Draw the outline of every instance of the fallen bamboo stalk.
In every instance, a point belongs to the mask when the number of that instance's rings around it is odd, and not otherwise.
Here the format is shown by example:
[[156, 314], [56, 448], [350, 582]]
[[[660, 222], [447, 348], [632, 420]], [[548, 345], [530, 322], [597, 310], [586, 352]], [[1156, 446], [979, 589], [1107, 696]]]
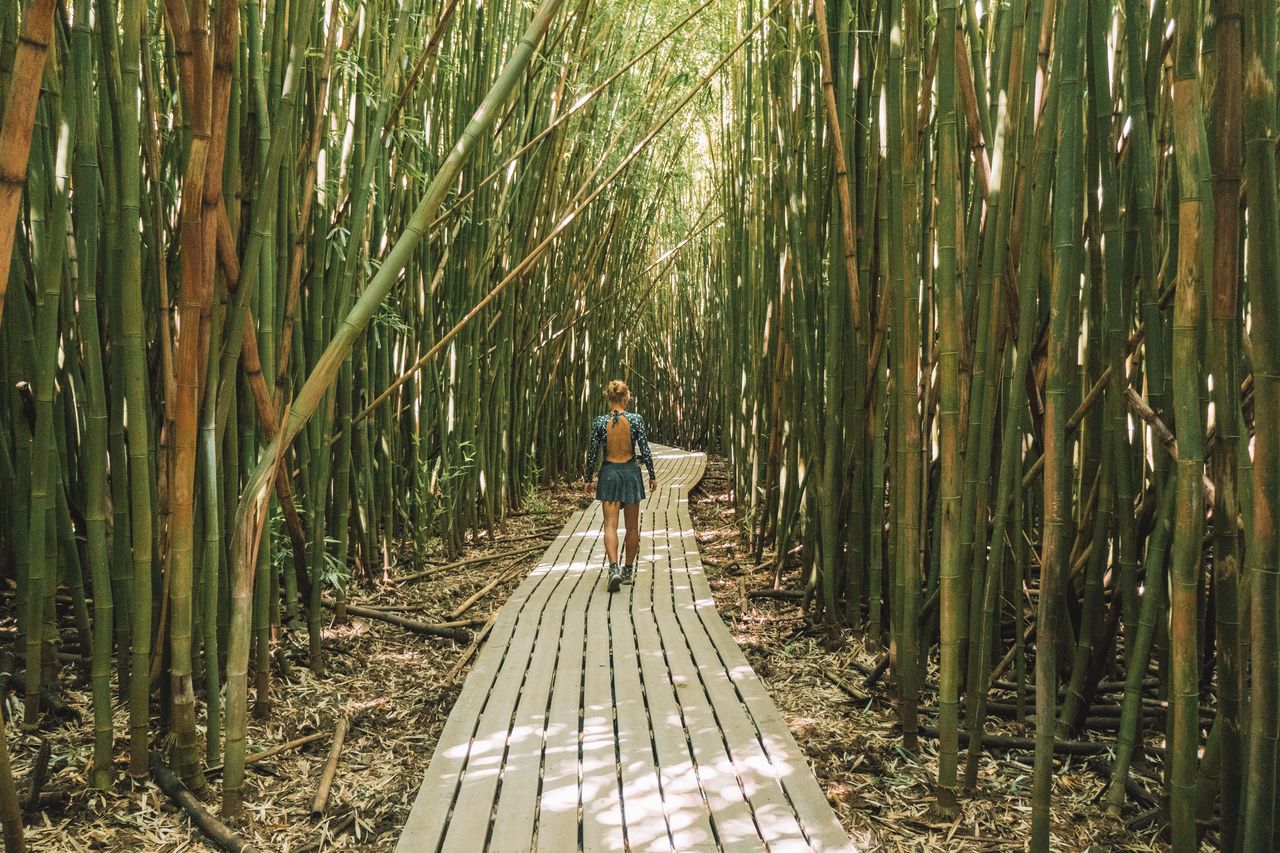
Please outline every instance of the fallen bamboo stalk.
[[[1094, 740], [1054, 740], [1053, 745], [1053, 753], [1063, 756], [1100, 756], [1115, 749], [1115, 744], [1098, 742]], [[1006, 735], [982, 735], [982, 744], [984, 749], [1009, 749], [1009, 751], [1028, 752], [1036, 752], [1036, 738], [1012, 738]], [[936, 740], [938, 736], [937, 726], [920, 726], [920, 735]], [[1144, 749], [1154, 756], [1162, 756], [1165, 750], [1138, 744], [1140, 749]], [[960, 744], [962, 748], [969, 744], [969, 731], [960, 731]]]
[[824, 672], [825, 677], [847, 694], [852, 697], [859, 700], [867, 700], [872, 696], [843, 678], [831, 669], [826, 669]]
[[[358, 605], [363, 608], [385, 613], [420, 612], [424, 606], [420, 603], [410, 604], [382, 605], [366, 604]], [[463, 620], [435, 623], [440, 627], [474, 627], [484, 624], [485, 618], [473, 618]], [[346, 606], [350, 607], [349, 601]]]
[[446, 675], [444, 679], [445, 684], [451, 684], [462, 669], [475, 654], [490, 632], [499, 613], [494, 612], [481, 630], [475, 637], [464, 653]]
[[[281, 753], [319, 740], [327, 736], [328, 732], [317, 732], [276, 745], [260, 752], [249, 755], [245, 760], [246, 765], [254, 764]], [[205, 772], [206, 776], [216, 774], [221, 772], [223, 765], [219, 764], [210, 767]]]
[[42, 791], [35, 802], [27, 802], [23, 804], [23, 815], [34, 815], [51, 808], [65, 808], [71, 799], [66, 791]]
[[51, 745], [47, 738], [41, 737], [36, 757], [29, 773], [27, 785], [27, 792], [23, 806], [24, 813], [37, 809], [43, 787], [48, 777], [49, 764], [51, 756]]
[[316, 794], [311, 807], [311, 815], [316, 816], [322, 815], [326, 807], [347, 730], [348, 719], [344, 717], [339, 720], [334, 733], [333, 740], [327, 761], [319, 782]]
[[796, 590], [774, 589], [750, 590], [746, 596], [751, 599], [764, 598], [771, 598], [780, 599], [797, 600], [803, 597], [803, 591]]
[[195, 825], [219, 847], [232, 853], [256, 853], [256, 848], [241, 838], [225, 824], [209, 812], [203, 805], [180, 781], [168, 767], [159, 753], [152, 751], [150, 762], [151, 771], [153, 778], [163, 791], [171, 797], [187, 814]]
[[340, 817], [333, 819], [327, 828], [327, 834], [322, 826], [322, 838], [311, 842], [298, 849], [298, 853], [313, 853], [324, 848], [327, 842], [332, 842], [351, 828], [355, 821], [357, 816], [356, 810], [353, 808]]
[[[346, 610], [352, 615], [381, 620], [420, 633], [443, 637], [462, 642], [469, 636], [458, 623], [447, 623], [437, 624], [427, 623], [401, 616], [393, 612], [382, 611], [348, 603], [345, 603]], [[332, 598], [326, 597], [322, 599], [324, 605], [330, 608], [336, 607], [336, 603]]]
[[544, 549], [543, 544], [537, 544], [494, 554], [481, 555], [460, 560], [450, 563], [406, 575], [398, 579], [398, 583], [408, 583], [428, 578], [446, 571], [455, 568], [503, 559], [507, 557], [518, 556]]
[[456, 619], [477, 602], [489, 593], [501, 583], [519, 572], [519, 564], [513, 564], [501, 570], [490, 582], [448, 613], [450, 619]]
[[561, 529], [561, 525], [552, 525], [536, 531], [521, 535], [508, 537], [503, 537], [493, 540], [493, 544], [514, 542], [537, 538], [547, 537], [548, 534], [556, 533]]
[[[462, 629], [478, 627], [485, 624], [487, 618], [473, 617], [475, 618], [453, 620], [435, 623], [427, 623], [443, 629]], [[381, 613], [395, 613], [403, 610], [420, 609], [420, 606], [406, 606], [396, 607], [377, 607], [369, 608]], [[364, 605], [361, 609], [367, 609]]]

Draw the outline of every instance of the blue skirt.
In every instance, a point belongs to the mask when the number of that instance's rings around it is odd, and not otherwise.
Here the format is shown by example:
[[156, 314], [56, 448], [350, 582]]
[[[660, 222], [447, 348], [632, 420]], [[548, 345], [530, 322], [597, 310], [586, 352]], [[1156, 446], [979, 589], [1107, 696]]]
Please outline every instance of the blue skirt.
[[646, 498], [640, 467], [634, 460], [626, 462], [603, 462], [598, 476], [596, 499], [602, 501], [616, 501], [624, 505], [638, 503]]

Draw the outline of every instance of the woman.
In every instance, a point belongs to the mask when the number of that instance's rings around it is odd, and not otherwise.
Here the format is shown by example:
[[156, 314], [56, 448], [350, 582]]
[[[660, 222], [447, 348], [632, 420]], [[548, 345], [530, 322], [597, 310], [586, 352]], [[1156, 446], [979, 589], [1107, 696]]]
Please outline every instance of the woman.
[[[636, 463], [637, 452], [648, 470], [650, 491], [656, 490], [656, 478], [643, 420], [639, 415], [625, 410], [631, 399], [629, 390], [622, 380], [612, 380], [606, 388], [606, 397], [610, 408], [608, 413], [595, 418], [592, 425], [585, 475], [585, 491], [589, 497], [598, 453], [603, 445], [604, 456], [595, 497], [603, 503], [605, 546], [608, 563], [608, 588], [611, 593], [617, 591], [624, 580], [630, 582], [634, 575], [634, 567], [639, 547], [639, 503], [646, 497], [639, 467]], [[619, 569], [617, 523], [620, 508], [624, 515], [626, 530], [626, 561]]]

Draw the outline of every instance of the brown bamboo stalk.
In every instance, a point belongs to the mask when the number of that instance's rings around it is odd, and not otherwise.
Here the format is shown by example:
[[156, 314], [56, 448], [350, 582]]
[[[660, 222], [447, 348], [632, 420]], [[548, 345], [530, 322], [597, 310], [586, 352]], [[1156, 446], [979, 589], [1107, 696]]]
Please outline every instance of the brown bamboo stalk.
[[36, 107], [39, 99], [45, 62], [52, 36], [55, 0], [30, 0], [23, 12], [23, 27], [14, 56], [10, 83], [6, 96], [3, 117], [0, 121], [0, 322], [2, 322], [15, 235], [26, 178]]
[[158, 785], [185, 811], [192, 821], [197, 826], [213, 841], [221, 848], [232, 853], [254, 853], [257, 849], [243, 839], [206, 809], [201, 801], [194, 796], [165, 764], [159, 753], [152, 752], [151, 757], [151, 772]]
[[[310, 734], [281, 743], [259, 752], [248, 755], [245, 760], [246, 765], [254, 764], [276, 755], [311, 743], [326, 737], [329, 733], [321, 731]], [[206, 775], [212, 775], [222, 771], [222, 764], [217, 764], [206, 769]]]
[[456, 619], [505, 580], [518, 573], [520, 568], [518, 558], [512, 565], [500, 570], [492, 580], [448, 613], [449, 619]]
[[832, 138], [833, 154], [835, 160], [841, 229], [845, 266], [845, 275], [849, 291], [850, 309], [855, 330], [861, 329], [859, 280], [856, 253], [856, 244], [852, 222], [854, 208], [851, 199], [845, 149], [841, 130], [833, 77], [833, 64], [829, 40], [825, 0], [814, 0], [814, 7], [819, 50], [822, 68], [822, 83], [825, 111]]
[[348, 725], [347, 717], [343, 717], [337, 724], [327, 762], [320, 778], [316, 794], [311, 807], [311, 815], [316, 816], [322, 815], [325, 810], [340, 756]]
[[[427, 623], [406, 617], [400, 616], [395, 613], [343, 602], [343, 607], [352, 615], [375, 619], [399, 626], [415, 632], [452, 639], [461, 642], [466, 640], [469, 636], [464, 629], [465, 622]], [[336, 609], [338, 602], [326, 596], [322, 600], [325, 606]]]

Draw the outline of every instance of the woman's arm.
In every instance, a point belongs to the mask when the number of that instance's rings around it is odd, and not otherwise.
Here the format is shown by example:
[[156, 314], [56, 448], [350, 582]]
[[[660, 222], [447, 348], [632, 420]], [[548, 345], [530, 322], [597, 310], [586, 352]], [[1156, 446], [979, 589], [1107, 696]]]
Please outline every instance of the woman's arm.
[[651, 453], [647, 439], [647, 434], [642, 416], [636, 415], [632, 427], [634, 440], [639, 450], [639, 455], [648, 472], [650, 480], [656, 480], [656, 476]]
[[589, 448], [584, 476], [585, 482], [590, 482], [593, 476], [595, 470], [597, 457], [602, 441], [603, 433], [598, 422], [594, 422], [590, 431], [590, 437]]

